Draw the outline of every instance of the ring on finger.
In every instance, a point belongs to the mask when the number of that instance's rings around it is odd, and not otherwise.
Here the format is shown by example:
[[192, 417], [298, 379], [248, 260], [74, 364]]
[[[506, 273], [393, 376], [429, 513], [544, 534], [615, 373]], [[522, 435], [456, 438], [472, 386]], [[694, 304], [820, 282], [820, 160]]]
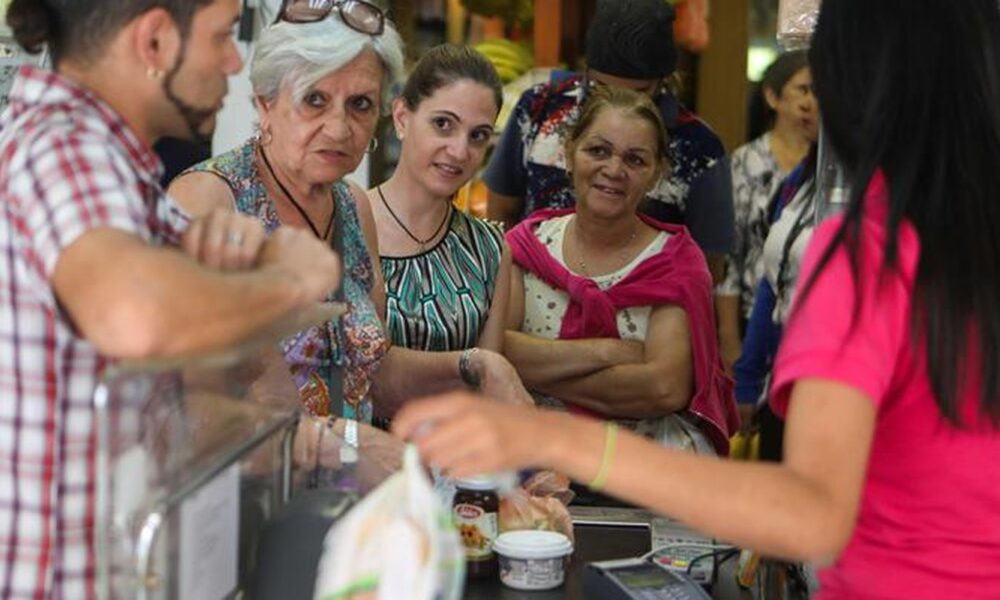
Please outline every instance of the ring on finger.
[[232, 231], [227, 234], [226, 239], [226, 244], [233, 246], [242, 246], [244, 239], [244, 234], [239, 231]]

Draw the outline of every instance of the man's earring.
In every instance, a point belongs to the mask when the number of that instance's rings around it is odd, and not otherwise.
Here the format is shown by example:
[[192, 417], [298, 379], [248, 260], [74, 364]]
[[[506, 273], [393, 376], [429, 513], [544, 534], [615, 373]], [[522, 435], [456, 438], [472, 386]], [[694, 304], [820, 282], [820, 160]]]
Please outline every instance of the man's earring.
[[151, 80], [160, 80], [163, 76], [163, 71], [149, 67], [146, 72], [147, 78]]

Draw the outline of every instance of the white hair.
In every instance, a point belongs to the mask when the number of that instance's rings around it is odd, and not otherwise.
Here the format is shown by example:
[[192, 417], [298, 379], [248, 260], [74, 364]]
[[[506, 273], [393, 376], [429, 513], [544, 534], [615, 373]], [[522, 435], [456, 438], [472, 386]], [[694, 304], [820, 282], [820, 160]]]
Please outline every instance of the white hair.
[[274, 101], [285, 86], [289, 86], [294, 101], [299, 103], [316, 83], [344, 66], [368, 48], [375, 52], [384, 68], [381, 90], [383, 107], [389, 105], [394, 85], [402, 81], [404, 75], [402, 41], [394, 26], [386, 18], [384, 32], [378, 36], [371, 36], [347, 27], [335, 13], [321, 21], [301, 24], [282, 22], [266, 27], [261, 31], [251, 65], [250, 78], [254, 94], [269, 102]]

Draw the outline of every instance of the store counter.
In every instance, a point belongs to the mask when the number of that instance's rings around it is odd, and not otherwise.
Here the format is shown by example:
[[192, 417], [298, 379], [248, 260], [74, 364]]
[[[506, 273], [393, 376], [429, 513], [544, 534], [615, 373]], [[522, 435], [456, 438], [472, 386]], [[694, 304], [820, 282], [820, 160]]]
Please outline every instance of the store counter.
[[[584, 586], [584, 573], [587, 564], [591, 562], [638, 557], [650, 551], [650, 530], [647, 525], [652, 517], [650, 513], [636, 509], [618, 509], [610, 510], [606, 519], [594, 517], [594, 511], [585, 509], [575, 510], [571, 507], [574, 518], [575, 549], [564, 585], [553, 590], [528, 592], [508, 588], [501, 583], [498, 577], [468, 581], [464, 596], [465, 600], [580, 600], [586, 598]], [[735, 559], [722, 564], [711, 595], [715, 600], [752, 600], [756, 596], [749, 591], [741, 590], [735, 583]]]

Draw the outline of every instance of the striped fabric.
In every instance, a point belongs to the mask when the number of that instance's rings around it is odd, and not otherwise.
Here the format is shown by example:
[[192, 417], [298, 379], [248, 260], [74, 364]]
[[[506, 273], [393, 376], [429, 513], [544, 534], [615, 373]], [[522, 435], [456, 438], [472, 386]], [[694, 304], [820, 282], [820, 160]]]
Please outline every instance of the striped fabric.
[[390, 339], [394, 345], [425, 351], [453, 351], [476, 346], [481, 332], [488, 318], [497, 279], [502, 252], [502, 232], [498, 226], [455, 210], [446, 235], [435, 247], [421, 254], [405, 257], [380, 257], [387, 291], [387, 322]]

